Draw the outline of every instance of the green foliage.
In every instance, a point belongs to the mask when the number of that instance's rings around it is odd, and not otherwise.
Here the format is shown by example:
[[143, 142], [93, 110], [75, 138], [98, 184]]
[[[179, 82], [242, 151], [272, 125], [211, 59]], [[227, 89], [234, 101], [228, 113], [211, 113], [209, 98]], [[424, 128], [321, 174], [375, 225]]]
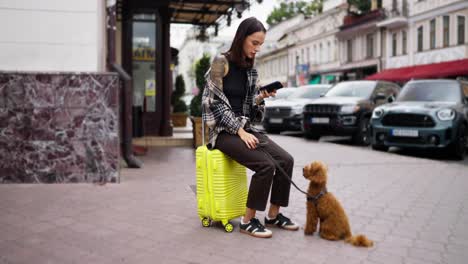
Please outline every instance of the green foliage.
[[203, 54], [202, 58], [198, 60], [195, 66], [196, 82], [196, 84], [199, 90], [199, 95], [201, 96], [206, 83], [205, 78], [205, 74], [208, 70], [210, 67], [210, 63], [211, 57], [207, 54]]
[[197, 95], [192, 98], [190, 105], [190, 115], [196, 117], [200, 117], [202, 116], [202, 112], [201, 105], [202, 99], [201, 95]]
[[176, 113], [183, 113], [187, 112], [187, 106], [183, 100], [181, 99], [182, 97], [185, 93], [185, 83], [182, 75], [178, 75], [176, 78], [175, 85], [175, 89], [172, 94], [171, 101], [171, 103], [173, 107], [173, 112]]
[[267, 19], [267, 23], [271, 26], [279, 23], [284, 20], [291, 18], [299, 14], [302, 14], [308, 17], [314, 15], [321, 13], [323, 8], [323, 0], [314, 0], [311, 2], [302, 1], [292, 2], [286, 3], [282, 2], [279, 7], [275, 8], [270, 14]]
[[354, 9], [357, 9], [357, 13], [356, 11], [353, 12], [352, 10], [352, 13], [361, 14], [369, 12], [371, 8], [371, 0], [348, 0], [348, 3], [350, 7], [354, 7]]
[[175, 113], [186, 113], [188, 109], [187, 105], [186, 104], [183, 100], [179, 100], [172, 106], [174, 106], [173, 111]]
[[194, 96], [191, 101], [190, 106], [190, 114], [193, 116], [197, 117], [201, 117], [202, 113], [201, 105], [202, 99], [203, 91], [206, 85], [205, 74], [208, 70], [210, 67], [210, 61], [211, 59], [209, 55], [205, 54], [204, 53], [203, 57], [196, 62], [195, 67], [196, 84], [199, 91], [198, 95]]

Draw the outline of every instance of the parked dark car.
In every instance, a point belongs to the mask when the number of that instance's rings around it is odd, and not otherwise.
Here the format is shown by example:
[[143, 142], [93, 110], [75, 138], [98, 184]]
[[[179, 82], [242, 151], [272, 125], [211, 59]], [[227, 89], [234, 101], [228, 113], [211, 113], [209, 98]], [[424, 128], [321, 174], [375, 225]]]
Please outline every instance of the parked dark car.
[[370, 141], [369, 123], [373, 109], [379, 105], [393, 101], [398, 94], [400, 89], [398, 85], [390, 82], [378, 81], [347, 81], [338, 83], [334, 86], [322, 97], [316, 100], [312, 103], [307, 104], [304, 108], [303, 131], [306, 138], [317, 140], [323, 135], [352, 136], [353, 143], [361, 145], [368, 145]]
[[270, 102], [274, 101], [287, 98], [295, 89], [296, 91], [296, 87], [285, 87], [278, 90], [277, 91], [275, 96], [273, 97], [271, 97], [265, 98], [265, 103], [267, 107]]
[[[327, 92], [331, 85], [325, 84], [319, 84], [315, 85], [308, 85], [295, 88], [293, 92], [288, 97], [281, 99], [267, 102], [265, 106], [265, 117], [263, 123], [265, 130], [269, 133], [278, 133], [282, 131], [291, 130], [301, 131], [302, 125], [303, 116], [302, 115], [304, 105], [310, 102], [314, 99], [319, 98], [321, 94]], [[284, 89], [282, 87], [278, 92]]]
[[390, 146], [420, 148], [447, 148], [457, 159], [463, 159], [466, 154], [468, 126], [468, 83], [456, 80], [418, 80], [408, 82], [404, 87], [394, 103], [380, 106], [374, 110], [371, 123], [372, 127], [372, 149], [387, 151]]

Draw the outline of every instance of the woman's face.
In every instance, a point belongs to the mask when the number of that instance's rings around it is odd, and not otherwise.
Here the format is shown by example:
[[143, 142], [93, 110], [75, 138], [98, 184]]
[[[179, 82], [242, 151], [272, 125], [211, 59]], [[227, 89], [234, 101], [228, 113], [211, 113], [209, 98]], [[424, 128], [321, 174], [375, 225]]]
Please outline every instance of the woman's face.
[[244, 55], [248, 58], [253, 60], [256, 54], [256, 53], [260, 51], [260, 46], [264, 43], [265, 37], [265, 32], [261, 31], [252, 34], [248, 36], [247, 37], [244, 42], [243, 47]]

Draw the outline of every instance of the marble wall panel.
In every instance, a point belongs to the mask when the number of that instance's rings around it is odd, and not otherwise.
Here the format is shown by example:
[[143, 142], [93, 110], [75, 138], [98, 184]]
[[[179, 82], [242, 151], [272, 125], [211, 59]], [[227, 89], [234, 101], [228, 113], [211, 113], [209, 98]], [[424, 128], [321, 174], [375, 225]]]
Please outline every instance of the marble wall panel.
[[48, 141], [54, 141], [55, 137], [54, 114], [55, 112], [53, 108], [35, 108], [31, 109], [27, 108], [23, 111], [24, 131], [25, 140], [30, 141], [28, 140], [35, 141], [39, 140]]
[[87, 76], [72, 75], [64, 79], [61, 83], [56, 92], [56, 106], [59, 108], [88, 108], [89, 104], [88, 100], [89, 86], [88, 84], [91, 79]]
[[87, 108], [56, 108], [54, 114], [53, 126], [55, 129], [55, 137], [57, 141], [66, 143], [66, 142], [85, 138], [84, 134], [85, 120], [87, 116]]
[[46, 74], [40, 74], [36, 75], [23, 75], [22, 81], [24, 88], [24, 103], [23, 107], [29, 109], [46, 108], [50, 108], [56, 105], [55, 93], [60, 84], [61, 76]]
[[6, 76], [0, 76], [0, 109], [5, 108], [6, 108], [6, 90], [7, 84], [9, 80], [10, 79]]
[[119, 119], [116, 110], [105, 106], [105, 102], [101, 102], [93, 105], [93, 106], [87, 113], [84, 123], [83, 127], [84, 131], [84, 138], [88, 139], [95, 138], [104, 138], [117, 136], [119, 129], [118, 122], [114, 122]]
[[24, 169], [21, 163], [21, 155], [23, 147], [23, 141], [14, 141], [8, 140], [4, 137], [0, 137], [0, 183], [18, 183], [23, 182], [21, 178], [25, 176]]
[[25, 96], [25, 92], [23, 82], [23, 75], [10, 75], [2, 77], [6, 82], [4, 86], [5, 105], [6, 108], [15, 109], [24, 107]]
[[26, 125], [27, 121], [25, 117], [23, 109], [11, 108], [0, 108], [0, 139], [11, 141], [12, 140], [19, 140], [17, 141], [25, 140], [25, 131], [24, 129]]
[[20, 182], [35, 183], [111, 182], [119, 182], [120, 141], [119, 136], [119, 84], [118, 76], [113, 74], [65, 73], [22, 73], [0, 72], [0, 183]]

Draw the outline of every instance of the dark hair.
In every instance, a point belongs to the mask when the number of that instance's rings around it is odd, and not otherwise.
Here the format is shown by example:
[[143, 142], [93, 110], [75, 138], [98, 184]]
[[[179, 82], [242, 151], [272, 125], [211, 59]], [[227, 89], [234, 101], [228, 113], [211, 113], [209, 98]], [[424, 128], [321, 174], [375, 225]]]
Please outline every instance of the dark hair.
[[249, 68], [253, 67], [254, 62], [254, 58], [252, 59], [246, 57], [243, 53], [243, 47], [245, 39], [249, 36], [257, 32], [262, 32], [266, 33], [266, 29], [262, 23], [254, 17], [250, 17], [242, 21], [239, 26], [237, 30], [233, 41], [229, 50], [224, 54], [227, 58], [230, 61], [241, 67], [245, 67]]

